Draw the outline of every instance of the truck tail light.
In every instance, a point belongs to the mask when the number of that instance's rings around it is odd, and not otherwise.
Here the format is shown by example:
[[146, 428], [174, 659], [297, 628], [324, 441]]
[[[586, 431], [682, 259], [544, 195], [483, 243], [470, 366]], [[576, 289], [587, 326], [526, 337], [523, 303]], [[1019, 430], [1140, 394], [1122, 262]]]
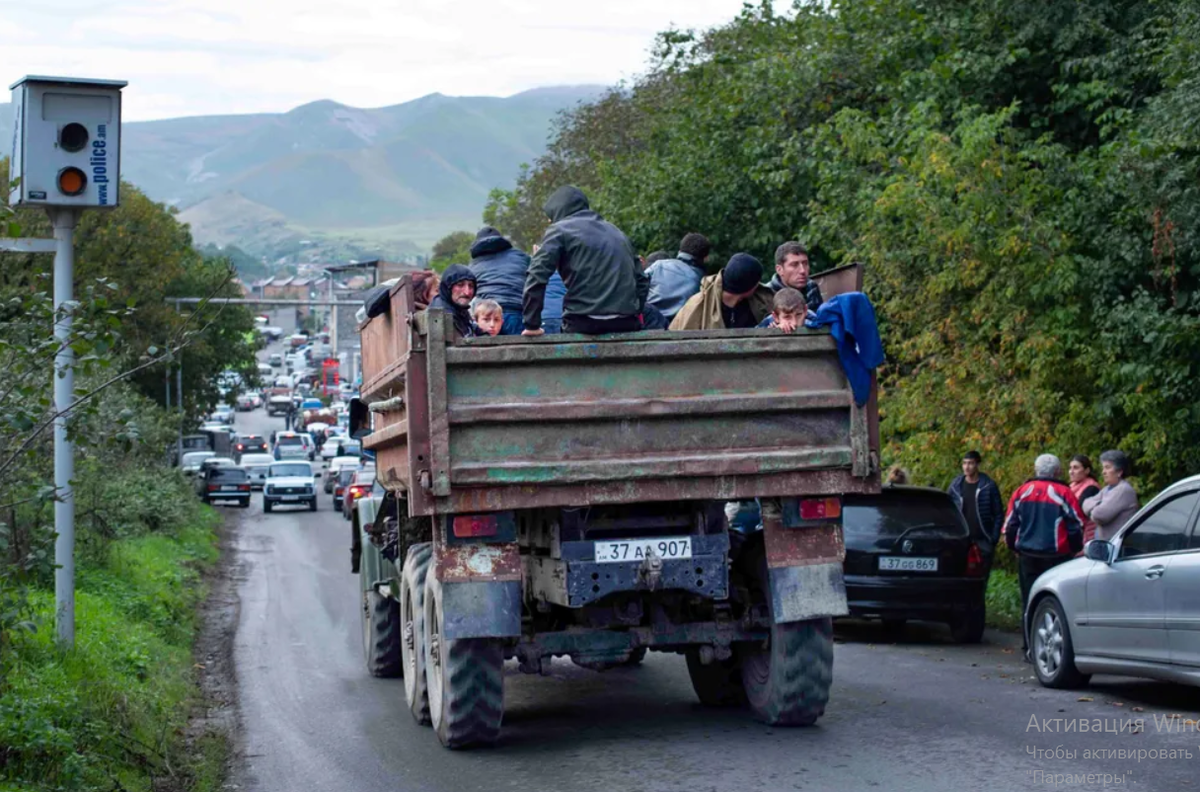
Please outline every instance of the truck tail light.
[[460, 538], [495, 536], [499, 531], [499, 521], [496, 515], [465, 515], [455, 517], [453, 521], [453, 533], [455, 537]]
[[983, 556], [977, 544], [972, 543], [967, 553], [966, 566], [966, 575], [969, 577], [982, 577], [985, 570], [985, 566]]
[[803, 499], [799, 501], [799, 515], [802, 520], [815, 520], [836, 519], [841, 516], [841, 503], [839, 498], [835, 497], [814, 499]]

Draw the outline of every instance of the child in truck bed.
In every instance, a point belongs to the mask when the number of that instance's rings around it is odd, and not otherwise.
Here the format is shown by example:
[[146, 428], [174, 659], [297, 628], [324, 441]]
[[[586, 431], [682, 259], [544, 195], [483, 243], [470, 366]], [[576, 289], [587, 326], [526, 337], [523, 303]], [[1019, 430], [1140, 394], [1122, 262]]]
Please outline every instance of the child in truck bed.
[[476, 324], [487, 336], [494, 336], [500, 334], [503, 327], [504, 317], [503, 309], [497, 301], [489, 299], [484, 299], [476, 302], [473, 308], [473, 317]]
[[772, 313], [756, 326], [760, 328], [774, 328], [779, 329], [786, 333], [791, 333], [803, 326], [806, 319], [816, 315], [808, 309], [804, 295], [796, 289], [785, 287], [774, 294]]

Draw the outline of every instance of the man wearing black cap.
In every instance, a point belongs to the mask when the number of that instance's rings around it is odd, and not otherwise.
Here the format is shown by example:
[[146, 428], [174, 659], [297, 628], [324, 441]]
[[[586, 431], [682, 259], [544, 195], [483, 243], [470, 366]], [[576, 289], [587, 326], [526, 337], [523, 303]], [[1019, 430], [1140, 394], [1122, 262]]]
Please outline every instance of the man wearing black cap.
[[718, 274], [704, 278], [701, 282], [700, 291], [689, 299], [676, 315], [670, 326], [670, 330], [691, 330], [753, 328], [772, 310], [773, 293], [761, 283], [763, 268], [757, 259], [747, 253], [736, 253]]
[[501, 306], [503, 313], [502, 335], [519, 335], [524, 328], [522, 320], [524, 287], [531, 258], [523, 251], [517, 248], [494, 227], [485, 226], [479, 230], [470, 250], [471, 258], [470, 269], [476, 278], [476, 298], [480, 300], [493, 300]]

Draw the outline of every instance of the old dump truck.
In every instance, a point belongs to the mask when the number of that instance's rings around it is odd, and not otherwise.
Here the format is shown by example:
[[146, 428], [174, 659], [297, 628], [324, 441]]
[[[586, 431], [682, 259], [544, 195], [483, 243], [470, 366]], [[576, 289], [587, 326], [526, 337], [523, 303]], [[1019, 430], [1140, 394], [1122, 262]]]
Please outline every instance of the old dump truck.
[[[390, 291], [390, 308], [362, 324], [363, 400], [352, 405], [352, 429], [377, 456], [377, 477], [387, 494], [364, 507], [353, 523], [352, 565], [362, 584], [363, 638], [368, 670], [379, 676], [403, 676], [407, 706], [449, 748], [492, 743], [499, 735], [503, 713], [503, 663], [516, 659], [522, 672], [540, 673], [558, 656], [597, 670], [638, 663], [648, 650], [683, 653], [696, 694], [705, 705], [743, 705], [767, 724], [808, 725], [823, 715], [832, 679], [832, 617], [847, 613], [842, 567], [841, 495], [879, 492], [876, 397], [857, 407], [830, 334], [823, 330], [786, 335], [766, 330], [651, 332], [606, 336], [456, 338], [448, 314], [416, 311], [408, 278]], [[757, 498], [761, 504], [761, 530], [732, 531], [725, 504]], [[861, 271], [851, 266], [818, 276], [826, 296], [861, 288]]]

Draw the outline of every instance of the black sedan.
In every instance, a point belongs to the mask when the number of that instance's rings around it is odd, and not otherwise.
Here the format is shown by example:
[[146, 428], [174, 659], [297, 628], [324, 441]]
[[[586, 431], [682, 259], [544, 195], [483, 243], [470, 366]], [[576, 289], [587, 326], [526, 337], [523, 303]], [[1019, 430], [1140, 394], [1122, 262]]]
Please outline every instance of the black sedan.
[[849, 495], [844, 498], [843, 520], [846, 550], [845, 581], [851, 616], [879, 618], [891, 631], [900, 631], [907, 619], [946, 622], [956, 643], [977, 643], [982, 637], [985, 620], [985, 597], [989, 560], [985, 557], [986, 539], [974, 535], [952, 499], [943, 491], [923, 487], [888, 486], [878, 496]]
[[251, 496], [251, 484], [249, 475], [243, 468], [228, 466], [209, 467], [197, 478], [196, 485], [197, 493], [203, 501], [210, 504], [219, 501], [236, 501], [241, 508], [248, 508]]

